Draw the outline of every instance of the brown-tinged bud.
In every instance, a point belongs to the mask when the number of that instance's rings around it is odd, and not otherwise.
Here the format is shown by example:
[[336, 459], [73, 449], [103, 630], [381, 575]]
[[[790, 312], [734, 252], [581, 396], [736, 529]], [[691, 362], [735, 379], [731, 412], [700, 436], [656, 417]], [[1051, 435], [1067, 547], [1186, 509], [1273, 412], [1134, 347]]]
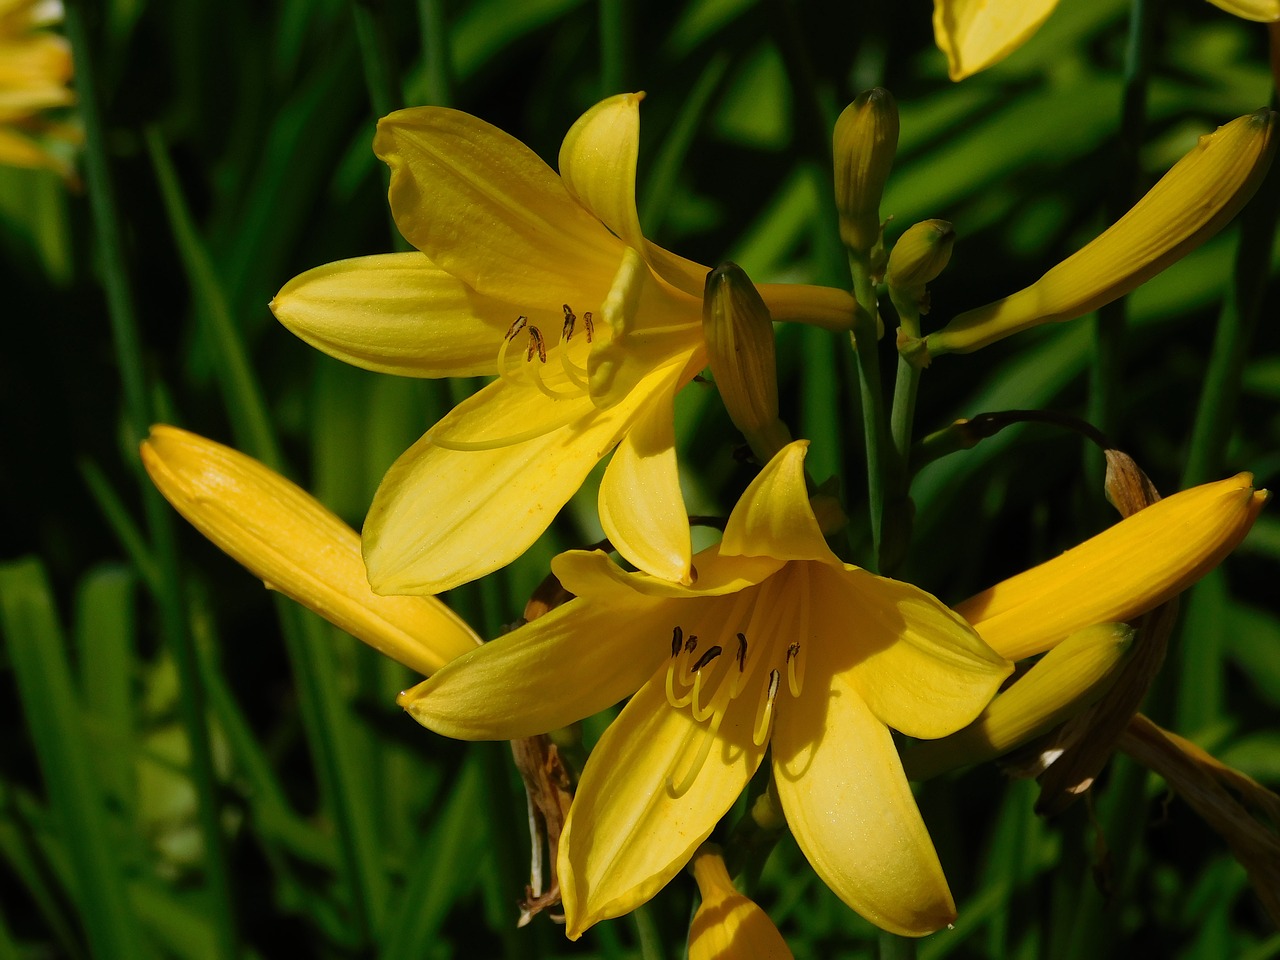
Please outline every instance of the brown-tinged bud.
[[778, 416], [778, 393], [773, 325], [769, 311], [759, 293], [741, 268], [726, 261], [708, 274], [704, 290], [703, 327], [711, 371], [729, 415], [747, 439], [757, 457], [764, 463], [791, 440], [789, 432]]
[[895, 102], [889, 91], [878, 87], [861, 94], [843, 111], [836, 123], [833, 138], [836, 198], [842, 240], [849, 248], [862, 253], [870, 252], [879, 242], [881, 227], [879, 209], [881, 197], [893, 162], [899, 136], [899, 119]]

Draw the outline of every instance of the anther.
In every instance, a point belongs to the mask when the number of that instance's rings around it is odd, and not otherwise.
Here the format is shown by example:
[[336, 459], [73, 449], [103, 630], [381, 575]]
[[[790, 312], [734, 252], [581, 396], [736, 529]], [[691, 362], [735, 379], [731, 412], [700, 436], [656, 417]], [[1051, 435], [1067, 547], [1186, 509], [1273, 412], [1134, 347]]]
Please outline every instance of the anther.
[[781, 679], [781, 675], [777, 669], [772, 669], [770, 673], [768, 686], [765, 700], [758, 706], [755, 728], [753, 732], [753, 741], [756, 746], [763, 746], [768, 737], [776, 698]]
[[736, 634], [738, 641], [737, 661], [740, 673], [745, 670], [745, 661], [748, 645], [744, 634], [740, 632]]
[[576, 316], [572, 311], [568, 304], [563, 304], [564, 318], [564, 322], [562, 330], [562, 340], [567, 343], [571, 338], [575, 329]]
[[694, 665], [693, 670], [695, 673], [705, 667], [722, 653], [722, 648], [718, 645], [714, 645], [706, 650], [706, 651]]
[[683, 645], [683, 632], [681, 626], [676, 626], [673, 631], [673, 635], [671, 643], [671, 657], [674, 658], [680, 653]]
[[693, 653], [697, 646], [697, 636], [690, 634], [686, 640], [684, 646], [685, 653]]
[[799, 642], [792, 642], [787, 649], [786, 658], [786, 662], [789, 663], [798, 655], [800, 648]]
[[513, 340], [527, 324], [527, 316], [521, 315], [512, 323], [505, 337], [508, 341]]
[[526, 354], [526, 361], [531, 362], [536, 352], [540, 362], [545, 364], [547, 359], [547, 352], [544, 338], [539, 329], [535, 326], [529, 326], [529, 345]]
[[592, 343], [594, 334], [594, 326], [592, 318], [592, 312], [588, 311], [583, 316], [584, 325], [588, 344]]

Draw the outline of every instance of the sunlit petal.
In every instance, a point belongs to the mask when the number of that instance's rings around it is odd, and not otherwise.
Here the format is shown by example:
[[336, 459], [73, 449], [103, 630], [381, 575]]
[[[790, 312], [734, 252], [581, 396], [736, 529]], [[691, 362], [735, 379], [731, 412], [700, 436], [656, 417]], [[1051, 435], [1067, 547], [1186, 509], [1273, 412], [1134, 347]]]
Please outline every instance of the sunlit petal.
[[781, 568], [786, 562], [771, 558], [719, 557], [713, 548], [694, 557], [696, 580], [691, 586], [639, 573], [627, 573], [601, 552], [573, 551], [561, 554], [552, 560], [552, 568], [565, 589], [578, 596], [607, 597], [620, 590], [638, 593], [648, 596], [678, 599], [717, 596], [735, 593], [761, 582]]
[[808, 440], [796, 440], [780, 450], [750, 484], [733, 510], [727, 523], [720, 549], [722, 555], [766, 556], [788, 560], [817, 560], [830, 563], [838, 562], [826, 543], [809, 502], [804, 471], [804, 459], [808, 446]]
[[362, 257], [330, 263], [310, 270], [288, 281], [270, 305], [279, 321], [301, 339], [333, 357], [365, 369], [417, 377], [469, 376], [494, 373], [499, 342], [519, 310], [511, 305], [481, 296], [417, 252]]
[[811, 568], [814, 621], [823, 646], [843, 650], [846, 661], [831, 661], [881, 722], [919, 739], [946, 736], [972, 721], [989, 702], [1013, 666], [985, 645], [968, 624], [933, 597], [916, 587], [851, 568], [839, 569], [816, 565]]
[[1258, 22], [1271, 22], [1280, 21], [1280, 0], [1208, 0], [1223, 10], [1245, 19]]
[[692, 866], [702, 900], [690, 925], [688, 960], [791, 960], [793, 956], [778, 930], [761, 908], [734, 888], [722, 857], [705, 849], [695, 856]]
[[574, 123], [564, 138], [559, 155], [559, 170], [567, 191], [630, 247], [643, 252], [644, 240], [636, 210], [635, 193], [636, 167], [639, 146], [639, 104], [644, 95], [628, 93], [611, 97], [594, 105]]
[[400, 231], [435, 263], [483, 295], [545, 308], [566, 301], [603, 302], [623, 246], [601, 223], [571, 197], [554, 171], [519, 141], [491, 125], [465, 113], [444, 108], [426, 107], [397, 111], [379, 121], [373, 149], [391, 168], [390, 204]]
[[787, 821], [800, 847], [819, 876], [849, 906], [880, 927], [905, 936], [921, 936], [953, 922], [956, 909], [929, 836], [915, 804], [890, 733], [841, 675], [833, 675], [825, 644], [810, 662], [805, 697], [786, 703], [777, 718], [772, 742], [775, 780]]
[[1057, 0], [935, 0], [933, 20], [936, 43], [947, 57], [951, 80], [958, 81], [987, 68], [1007, 56], [1029, 38], [1049, 16], [1057, 5]]
[[400, 704], [420, 723], [443, 735], [470, 740], [519, 738], [555, 730], [618, 703], [645, 683], [669, 653], [663, 639], [671, 634], [670, 612], [658, 602], [632, 594], [612, 598], [609, 604], [575, 599], [518, 629], [487, 644], [400, 696]]
[[607, 730], [589, 757], [561, 838], [559, 868], [567, 935], [574, 940], [599, 920], [624, 915], [647, 901], [682, 868], [741, 792], [760, 763], [764, 750], [751, 742], [755, 703], [744, 697], [732, 703], [700, 771], [683, 794], [675, 796], [673, 786], [699, 758], [704, 738], [711, 735], [704, 724], [695, 723], [688, 711], [669, 707], [661, 674], [644, 686]]

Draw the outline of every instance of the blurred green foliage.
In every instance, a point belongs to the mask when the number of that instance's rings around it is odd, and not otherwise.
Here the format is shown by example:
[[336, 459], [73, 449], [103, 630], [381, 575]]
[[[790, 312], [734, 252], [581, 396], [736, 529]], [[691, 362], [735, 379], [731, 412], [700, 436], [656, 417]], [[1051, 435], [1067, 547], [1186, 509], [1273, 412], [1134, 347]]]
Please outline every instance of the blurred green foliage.
[[[291, 0], [68, 3], [92, 55], [79, 80], [102, 108], [101, 141], [117, 200], [113, 240], [95, 229], [89, 194], [42, 173], [0, 169], [0, 247], [6, 343], [0, 354], [0, 498], [5, 534], [0, 596], [0, 957], [446, 956], [625, 956], [682, 954], [693, 884], [682, 876], [639, 919], [606, 922], [572, 945], [545, 916], [513, 928], [526, 871], [525, 802], [502, 745], [449, 743], [415, 726], [392, 701], [413, 678], [314, 618], [277, 600], [155, 501], [135, 455], [143, 416], [179, 424], [273, 462], [357, 527], [386, 466], [468, 387], [370, 375], [321, 356], [276, 325], [265, 304], [290, 276], [323, 262], [397, 248], [370, 136], [380, 110], [425, 102], [459, 107], [514, 133], [550, 162], [572, 120], [604, 94], [644, 88], [639, 200], [645, 229], [657, 242], [707, 264], [733, 258], [755, 279], [847, 283], [826, 173], [833, 117], [863, 87], [887, 85], [901, 105], [902, 144], [883, 206], [891, 239], [917, 219], [945, 217], [960, 233], [950, 267], [933, 286], [928, 330], [960, 311], [1016, 290], [1101, 230], [1116, 183], [1128, 6], [1120, 0], [1073, 0], [1007, 62], [958, 86], [948, 82], [924, 4], [774, 0], [527, 0]], [[920, 957], [1276, 957], [1280, 943], [1223, 844], [1162, 786], [1121, 758], [1097, 793], [1098, 840], [1084, 803], [1050, 824], [1033, 816], [1034, 788], [987, 766], [921, 789], [920, 801], [961, 909], [958, 925], [921, 943]], [[950, 601], [1058, 552], [1110, 522], [1095, 464], [1072, 434], [1026, 425], [927, 467], [914, 484], [917, 544], [904, 575]], [[1236, 557], [1194, 591], [1149, 712], [1271, 786], [1280, 786], [1280, 520], [1266, 515]], [[1237, 258], [1237, 225], [1129, 297], [1115, 436], [1166, 493], [1182, 484], [1208, 358]], [[1135, 197], [1206, 132], [1270, 99], [1264, 31], [1196, 0], [1168, 0], [1154, 17]], [[1085, 413], [1093, 331], [1088, 318], [934, 363], [922, 380], [917, 419], [921, 434], [977, 412], [1031, 407]], [[856, 526], [864, 482], [846, 343], [815, 329], [783, 329], [779, 346], [784, 417], [813, 443], [809, 464], [817, 479], [840, 473]], [[1264, 486], [1280, 478], [1280, 293], [1273, 279], [1263, 290], [1258, 323], [1224, 399], [1234, 412], [1216, 434], [1212, 476], [1251, 468]], [[754, 892], [801, 958], [875, 956], [876, 931], [834, 899], [788, 840], [773, 853]], [[679, 400], [678, 430], [690, 512], [722, 514], [751, 477], [711, 388], [694, 383]], [[447, 598], [489, 637], [516, 618], [554, 551], [598, 539], [591, 484], [520, 564]], [[112, 328], [107, 288], [131, 290], [137, 356]], [[1253, 232], [1266, 270], [1274, 216]]]

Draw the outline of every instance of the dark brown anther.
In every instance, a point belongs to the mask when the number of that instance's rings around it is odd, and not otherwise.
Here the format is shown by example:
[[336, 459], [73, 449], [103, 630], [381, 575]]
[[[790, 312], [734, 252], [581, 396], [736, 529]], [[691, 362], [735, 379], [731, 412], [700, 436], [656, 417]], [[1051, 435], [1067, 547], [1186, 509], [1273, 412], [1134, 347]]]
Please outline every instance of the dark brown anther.
[[800, 649], [800, 645], [799, 642], [794, 642], [789, 645], [786, 655], [786, 662], [790, 663], [798, 654]]
[[588, 344], [592, 342], [594, 334], [594, 326], [592, 316], [592, 312], [586, 312], [583, 316], [584, 325]]
[[736, 657], [740, 672], [744, 671], [745, 667], [745, 661], [748, 645], [744, 634], [740, 632], [736, 634], [738, 642], [738, 649]]
[[671, 656], [674, 658], [679, 654], [683, 646], [683, 632], [681, 627], [676, 626], [673, 631], [673, 635], [671, 643]]
[[689, 635], [686, 640], [684, 648], [686, 653], [692, 653], [697, 647], [697, 635]]
[[562, 329], [562, 340], [567, 343], [571, 338], [575, 329], [576, 316], [572, 311], [568, 304], [563, 304], [564, 318], [564, 323]]
[[513, 340], [527, 324], [527, 316], [521, 315], [512, 323], [505, 337], [508, 341]]
[[714, 645], [707, 650], [699, 659], [693, 667], [693, 672], [697, 672], [711, 662], [721, 654], [722, 650], [719, 645]]
[[526, 355], [526, 362], [532, 361], [535, 351], [540, 362], [545, 364], [547, 359], [547, 352], [544, 338], [539, 329], [535, 326], [529, 326], [529, 344]]

